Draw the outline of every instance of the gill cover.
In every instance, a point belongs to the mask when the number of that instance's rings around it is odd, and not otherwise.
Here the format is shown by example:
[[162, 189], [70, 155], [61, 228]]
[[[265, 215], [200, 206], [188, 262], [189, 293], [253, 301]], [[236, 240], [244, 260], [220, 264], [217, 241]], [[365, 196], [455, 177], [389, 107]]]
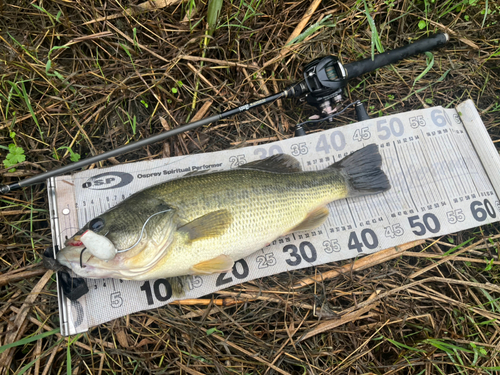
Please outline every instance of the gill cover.
[[88, 222], [82, 229], [75, 234], [74, 238], [81, 236], [89, 230], [101, 237], [104, 236], [114, 245], [118, 253], [133, 250], [141, 241], [148, 240], [152, 240], [157, 243], [163, 243], [165, 234], [164, 230], [165, 226], [171, 225], [176, 210], [158, 198], [149, 196], [146, 194], [134, 194], [134, 195], [102, 214]]

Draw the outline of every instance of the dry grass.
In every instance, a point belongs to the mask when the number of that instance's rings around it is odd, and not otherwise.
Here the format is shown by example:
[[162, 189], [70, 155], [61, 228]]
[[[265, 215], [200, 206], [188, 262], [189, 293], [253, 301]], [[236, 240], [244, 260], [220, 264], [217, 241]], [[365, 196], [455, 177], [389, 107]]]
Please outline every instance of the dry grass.
[[[268, 95], [299, 79], [302, 65], [320, 55], [335, 54], [346, 63], [370, 56], [371, 34], [363, 1], [225, 1], [217, 29], [204, 49], [206, 4], [199, 1], [162, 3], [158, 9], [132, 1], [18, 1], [0, 2], [0, 146], [14, 142], [25, 151], [26, 159], [14, 172], [1, 169], [4, 184], [72, 162], [67, 147], [84, 158], [184, 123], [200, 113], [212, 114]], [[491, 225], [425, 242], [388, 261], [296, 289], [291, 287], [303, 277], [334, 270], [343, 264], [331, 264], [254, 281], [217, 293], [193, 306], [170, 305], [164, 308], [134, 314], [98, 327], [78, 337], [64, 338], [54, 333], [5, 351], [0, 357], [4, 373], [57, 374], [165, 373], [326, 374], [492, 374], [500, 372], [500, 290], [498, 286], [498, 225]], [[494, 0], [464, 1], [456, 8], [458, 1], [368, 1], [383, 46], [388, 50], [435, 31], [449, 31], [454, 39], [435, 55], [435, 66], [420, 80], [413, 82], [426, 66], [425, 56], [416, 56], [353, 81], [348, 92], [349, 100], [364, 100], [373, 116], [417, 109], [427, 105], [453, 106], [468, 98], [473, 99], [494, 141], [499, 139], [500, 88], [499, 77], [500, 8]], [[51, 244], [45, 186], [39, 185], [0, 197], [0, 344], [12, 343], [59, 327], [54, 277], [39, 267], [41, 252]], [[136, 160], [227, 149], [255, 139], [281, 139], [293, 133], [292, 126], [314, 112], [306, 105], [286, 100], [102, 163], [122, 163]], [[304, 30], [301, 22], [310, 7], [317, 7], [306, 25], [312, 25], [328, 16], [335, 27], [324, 27], [293, 47], [284, 47], [288, 39]], [[472, 238], [459, 256], [442, 258], [443, 252]], [[352, 110], [334, 123], [338, 126], [353, 121]], [[428, 23], [421, 31], [418, 24], [426, 19]], [[8, 151], [1, 149], [2, 161]], [[444, 81], [436, 81], [448, 71]]]

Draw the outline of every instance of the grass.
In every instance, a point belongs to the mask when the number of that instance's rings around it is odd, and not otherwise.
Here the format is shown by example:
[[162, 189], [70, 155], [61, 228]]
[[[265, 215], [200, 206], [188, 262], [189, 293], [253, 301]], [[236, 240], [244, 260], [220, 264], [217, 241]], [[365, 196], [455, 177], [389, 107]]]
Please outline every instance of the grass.
[[[500, 141], [499, 115], [500, 6], [487, 0], [397, 2], [390, 0], [322, 1], [301, 29], [293, 34], [314, 1], [240, 0], [178, 2], [156, 10], [123, 13], [123, 9], [135, 9], [140, 2], [99, 2], [84, 0], [77, 3], [12, 0], [3, 4], [0, 22], [0, 163], [3, 184], [11, 182], [96, 154], [185, 123], [209, 103], [204, 117], [264, 97], [301, 78], [303, 64], [330, 53], [349, 63], [449, 28], [453, 39], [445, 48], [413, 57], [353, 80], [346, 91], [346, 104], [360, 98], [373, 117], [419, 109], [426, 105], [452, 107], [469, 98], [474, 101], [496, 146]], [[176, 373], [311, 374], [499, 374], [500, 310], [498, 242], [500, 226], [496, 223], [432, 240], [391, 261], [296, 290], [289, 287], [303, 277], [351, 263], [332, 264], [269, 277], [229, 288], [190, 306], [176, 304], [123, 317], [75, 337], [63, 338], [58, 333], [59, 320], [54, 278], [40, 269], [40, 255], [51, 243], [46, 186], [40, 185], [2, 195], [0, 202], [0, 353], [9, 374], [109, 374]], [[316, 112], [301, 101], [283, 100], [106, 162], [101, 165], [242, 147], [243, 140], [261, 143], [293, 134], [293, 126]], [[299, 341], [300, 337], [323, 321], [337, 319], [367, 301], [376, 290], [386, 294], [369, 312], [324, 333]], [[9, 143], [23, 150], [24, 162], [14, 170], [3, 163], [10, 151]], [[482, 240], [486, 240], [413, 279], [409, 276]], [[352, 109], [323, 128], [354, 122]], [[15, 320], [25, 311], [24, 319], [16, 325]]]
[[42, 339], [46, 337], [51, 336], [59, 332], [60, 330], [61, 329], [57, 328], [56, 329], [29, 337], [26, 337], [13, 343], [7, 344], [0, 347], [0, 354], [2, 354], [5, 350], [18, 346], [23, 346], [35, 341]]

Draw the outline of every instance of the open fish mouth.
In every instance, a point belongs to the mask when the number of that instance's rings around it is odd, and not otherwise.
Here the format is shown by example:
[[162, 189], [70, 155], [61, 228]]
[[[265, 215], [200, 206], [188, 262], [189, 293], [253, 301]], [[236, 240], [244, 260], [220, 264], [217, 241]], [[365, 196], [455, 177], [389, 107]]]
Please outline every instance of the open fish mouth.
[[67, 241], [65, 242], [65, 246], [82, 247], [84, 247], [83, 243], [81, 242], [83, 241], [77, 240], [79, 241], [73, 240], [71, 241]]
[[98, 278], [119, 277], [119, 270], [116, 266], [109, 268], [104, 266], [104, 264], [95, 258], [90, 252], [86, 251], [86, 247], [82, 244], [77, 246], [71, 245], [67, 245], [63, 250], [65, 251], [59, 251], [56, 257], [58, 263], [70, 269], [79, 276], [87, 278]]
[[62, 249], [65, 251], [59, 251], [56, 256], [57, 261], [63, 265], [69, 268], [74, 269], [75, 265], [80, 268], [84, 268], [87, 266], [87, 262], [93, 257], [89, 252], [86, 256], [86, 249], [83, 243], [73, 242], [75, 243], [68, 244]]
[[[85, 246], [80, 239], [81, 236], [76, 235], [66, 240], [64, 244], [64, 248], [59, 251], [56, 256], [56, 260], [62, 265], [67, 267], [73, 270], [75, 266], [71, 263], [75, 263], [74, 258], [74, 254], [80, 253], [80, 258], [79, 256], [80, 261], [78, 265], [81, 268], [83, 268], [83, 261], [82, 257], [85, 250]], [[73, 258], [73, 262], [65, 255], [73, 255], [73, 256], [69, 258]]]
[[77, 247], [84, 246], [83, 242], [81, 240], [81, 235], [80, 235], [77, 234], [72, 237], [67, 239], [64, 244], [66, 246], [70, 246]]
[[[133, 279], [141, 278], [161, 260], [167, 251], [173, 239], [171, 235], [166, 237], [163, 244], [152, 244], [148, 241], [142, 242], [132, 250], [120, 253], [114, 253], [112, 257], [106, 258], [99, 256], [98, 252], [108, 253], [102, 250], [107, 243], [100, 241], [97, 243], [90, 243], [95, 249], [89, 249], [89, 242], [85, 240], [85, 234], [87, 231], [80, 235], [76, 235], [69, 239], [65, 243], [65, 247], [57, 254], [56, 259], [59, 264], [70, 269], [79, 276], [89, 278], [104, 278]], [[97, 240], [105, 238], [104, 236], [96, 235]], [[111, 244], [110, 239], [105, 239]]]

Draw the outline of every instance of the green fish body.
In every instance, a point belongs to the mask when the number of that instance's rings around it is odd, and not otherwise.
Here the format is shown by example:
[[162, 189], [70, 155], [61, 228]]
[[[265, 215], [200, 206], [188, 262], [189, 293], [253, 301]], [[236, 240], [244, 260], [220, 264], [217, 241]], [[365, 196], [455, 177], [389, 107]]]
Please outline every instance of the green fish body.
[[[57, 260], [80, 276], [91, 278], [104, 278], [109, 277], [134, 280], [142, 280], [198, 274], [208, 274], [229, 271], [235, 262], [264, 247], [279, 237], [295, 231], [311, 230], [323, 224], [329, 213], [326, 204], [338, 199], [378, 193], [388, 190], [391, 186], [385, 174], [380, 168], [382, 161], [376, 145], [368, 145], [327, 168], [317, 171], [302, 171], [298, 161], [287, 155], [276, 155], [266, 159], [246, 164], [233, 170], [190, 175], [153, 186], [137, 193], [88, 223], [73, 237], [67, 241], [67, 246], [58, 253]], [[115, 247], [110, 260], [100, 259], [98, 250], [99, 236], [105, 236]], [[81, 241], [82, 234], [90, 230], [97, 239], [89, 244], [87, 251], [83, 251], [85, 245]]]

